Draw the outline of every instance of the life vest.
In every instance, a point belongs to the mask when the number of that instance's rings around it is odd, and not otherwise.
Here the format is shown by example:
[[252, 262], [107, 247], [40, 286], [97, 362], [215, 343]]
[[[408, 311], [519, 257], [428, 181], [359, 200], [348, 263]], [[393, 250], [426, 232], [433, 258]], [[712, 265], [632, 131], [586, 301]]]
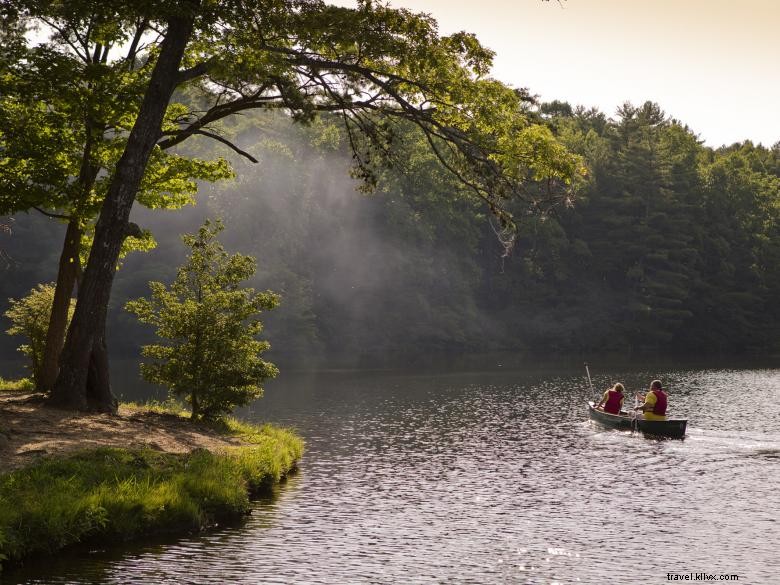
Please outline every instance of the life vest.
[[660, 389], [651, 391], [656, 395], [656, 402], [653, 409], [653, 414], [660, 416], [665, 416], [667, 408], [667, 394]]
[[603, 410], [608, 413], [615, 414], [619, 414], [620, 411], [621, 401], [624, 397], [622, 393], [612, 390], [608, 390], [608, 398], [606, 402], [603, 407]]

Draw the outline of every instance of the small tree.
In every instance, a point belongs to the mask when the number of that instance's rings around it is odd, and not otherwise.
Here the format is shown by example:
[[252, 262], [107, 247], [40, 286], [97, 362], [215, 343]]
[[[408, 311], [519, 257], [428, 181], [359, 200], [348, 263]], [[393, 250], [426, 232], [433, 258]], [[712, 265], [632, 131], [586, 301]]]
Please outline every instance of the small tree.
[[[41, 379], [46, 338], [54, 297], [55, 289], [53, 284], [39, 284], [25, 297], [18, 299], [9, 299], [10, 308], [3, 314], [12, 321], [12, 325], [6, 332], [11, 335], [22, 335], [28, 339], [29, 343], [19, 346], [18, 350], [31, 359], [30, 371], [33, 381], [37, 387]], [[73, 314], [76, 302], [71, 298], [69, 309], [67, 313], [67, 322], [69, 322]]]
[[269, 291], [259, 293], [239, 285], [254, 274], [256, 267], [254, 258], [240, 254], [229, 255], [215, 237], [224, 228], [220, 219], [213, 223], [207, 220], [196, 234], [186, 234], [181, 239], [192, 250], [170, 288], [159, 282], [149, 282], [152, 296], [128, 302], [125, 309], [137, 315], [140, 321], [157, 326], [157, 334], [165, 343], [143, 346], [142, 354], [156, 361], [141, 365], [142, 376], [148, 381], [166, 386], [172, 394], [185, 397], [192, 407], [192, 418], [216, 418], [263, 395], [261, 382], [279, 373], [274, 365], [261, 359], [260, 355], [270, 347], [269, 343], [255, 339], [263, 327], [257, 315], [278, 306], [279, 296]]

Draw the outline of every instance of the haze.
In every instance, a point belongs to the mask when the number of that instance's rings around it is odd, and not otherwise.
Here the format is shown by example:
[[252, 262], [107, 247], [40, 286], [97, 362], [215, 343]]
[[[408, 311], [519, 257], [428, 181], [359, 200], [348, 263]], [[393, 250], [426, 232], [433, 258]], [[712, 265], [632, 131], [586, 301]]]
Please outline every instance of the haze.
[[[659, 0], [647, 1], [625, 0], [482, 0], [478, 2], [453, 2], [449, 0], [392, 0], [390, 5], [428, 13], [436, 18], [444, 35], [463, 29], [475, 33], [483, 44], [496, 51], [494, 73], [497, 78], [516, 87], [526, 87], [546, 101], [558, 99], [589, 107], [594, 106], [611, 116], [624, 101], [640, 104], [647, 100], [657, 101], [667, 114], [689, 125], [708, 146], [718, 146], [748, 139], [769, 146], [780, 140], [780, 79], [777, 74], [777, 61], [780, 56], [780, 4], [774, 0]], [[335, 4], [354, 6], [352, 1], [338, 0]]]

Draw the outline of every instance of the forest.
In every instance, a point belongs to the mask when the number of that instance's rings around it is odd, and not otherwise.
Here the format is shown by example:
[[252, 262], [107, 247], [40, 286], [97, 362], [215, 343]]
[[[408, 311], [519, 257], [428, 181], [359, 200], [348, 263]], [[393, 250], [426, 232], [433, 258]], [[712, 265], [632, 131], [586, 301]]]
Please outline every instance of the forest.
[[[260, 266], [250, 285], [281, 294], [281, 306], [267, 315], [263, 337], [271, 342], [270, 356], [280, 364], [372, 366], [397, 364], [419, 355], [455, 356], [492, 350], [539, 354], [574, 352], [664, 353], [706, 355], [727, 353], [770, 354], [780, 347], [780, 224], [780, 142], [769, 148], [748, 141], [718, 148], [706, 147], [693, 129], [665, 114], [658, 104], [624, 105], [612, 117], [598, 110], [524, 97], [525, 115], [549, 128], [561, 142], [584, 159], [587, 170], [573, 196], [537, 213], [515, 209], [516, 239], [507, 243], [495, 218], [435, 158], [411, 127], [394, 138], [392, 158], [377, 174], [375, 188], [368, 194], [349, 174], [351, 163], [348, 136], [335, 120], [324, 117], [310, 125], [295, 124], [283, 114], [263, 113], [235, 123], [236, 144], [259, 160], [255, 164], [216, 143], [196, 142], [187, 148], [199, 157], [225, 156], [236, 169], [237, 178], [200, 184], [196, 205], [172, 211], [134, 207], [133, 220], [156, 238], [156, 248], [127, 254], [117, 274], [107, 322], [110, 355], [135, 358], [153, 333], [123, 309], [126, 301], [148, 294], [148, 281], [171, 282], [185, 252], [178, 235], [194, 231], [204, 218], [221, 218], [227, 226], [222, 238], [227, 249], [254, 256]], [[0, 277], [0, 309], [6, 310], [6, 299], [23, 297], [35, 284], [54, 281], [65, 223], [32, 211], [3, 220], [10, 229], [0, 234], [3, 256]], [[20, 339], [2, 336], [0, 354], [10, 360]]]

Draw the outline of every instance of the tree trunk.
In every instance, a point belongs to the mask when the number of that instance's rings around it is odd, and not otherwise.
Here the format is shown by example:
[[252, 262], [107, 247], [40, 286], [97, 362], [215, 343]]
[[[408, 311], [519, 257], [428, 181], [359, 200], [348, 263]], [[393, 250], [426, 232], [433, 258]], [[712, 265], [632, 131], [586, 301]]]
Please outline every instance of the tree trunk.
[[36, 380], [38, 391], [50, 392], [57, 377], [59, 357], [65, 341], [68, 314], [72, 294], [80, 269], [80, 262], [79, 258], [81, 231], [78, 220], [74, 218], [68, 223], [59, 264], [55, 291], [47, 334], [45, 348], [42, 362], [40, 379]]
[[94, 152], [96, 143], [102, 140], [103, 126], [88, 117], [85, 121], [85, 142], [78, 182], [80, 186], [81, 200], [74, 202], [71, 220], [68, 225], [59, 264], [55, 292], [45, 345], [41, 376], [36, 382], [38, 389], [45, 392], [51, 391], [57, 376], [59, 365], [59, 359], [65, 340], [71, 296], [81, 271], [80, 256], [80, 241], [82, 234], [77, 211], [79, 205], [88, 199], [100, 169], [100, 165], [94, 163]]
[[200, 406], [199, 406], [197, 390], [193, 389], [191, 393], [191, 407], [192, 405], [191, 419], [196, 420], [199, 418], [200, 414]]
[[[118, 402], [111, 391], [109, 375], [107, 345], [103, 333], [93, 344], [87, 376], [86, 398], [88, 407], [92, 409], [106, 412], [117, 413]], [[105, 323], [99, 330], [105, 332]]]
[[118, 163], [97, 223], [94, 240], [79, 292], [76, 309], [61, 356], [59, 374], [52, 390], [51, 401], [55, 405], [83, 410], [115, 412], [117, 403], [111, 393], [105, 337], [105, 322], [108, 303], [121, 245], [129, 230], [128, 218], [151, 153], [160, 135], [164, 114], [177, 83], [179, 67], [193, 28], [195, 1], [190, 12], [186, 10], [169, 20], [166, 34], [135, 124], [129, 136], [126, 147]]

